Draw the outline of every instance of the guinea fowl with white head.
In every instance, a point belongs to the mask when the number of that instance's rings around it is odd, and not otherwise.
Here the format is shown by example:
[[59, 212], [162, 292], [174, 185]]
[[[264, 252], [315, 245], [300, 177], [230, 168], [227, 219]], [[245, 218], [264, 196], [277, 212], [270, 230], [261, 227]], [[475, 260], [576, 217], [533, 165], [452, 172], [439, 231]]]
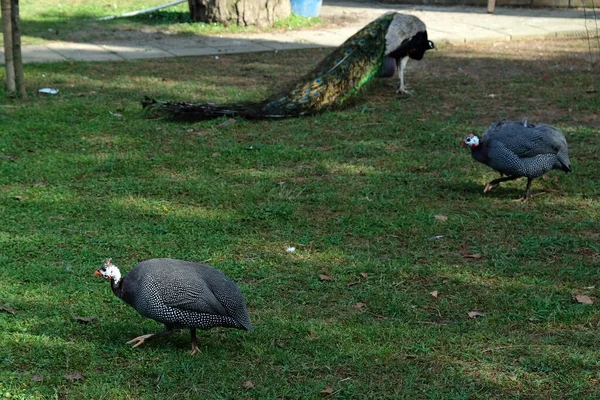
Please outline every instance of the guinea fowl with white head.
[[133, 347], [137, 347], [148, 339], [171, 334], [174, 329], [189, 328], [191, 335], [191, 355], [199, 351], [196, 339], [196, 329], [209, 329], [215, 327], [227, 327], [251, 331], [253, 329], [247, 312], [244, 298], [238, 287], [221, 272], [206, 264], [165, 258], [143, 261], [136, 265], [126, 276], [122, 276], [120, 270], [108, 258], [102, 268], [95, 271], [94, 275], [110, 280], [113, 293], [135, 309], [143, 316], [150, 318], [165, 325], [167, 331], [160, 333], [143, 335], [130, 340], [127, 344], [135, 343]]
[[521, 177], [527, 177], [527, 186], [522, 198], [526, 200], [530, 197], [530, 187], [533, 179], [541, 176], [554, 169], [558, 169], [568, 173], [572, 171], [568, 153], [568, 146], [564, 135], [557, 129], [549, 125], [543, 124], [534, 125], [529, 123], [525, 121], [504, 121], [492, 124], [484, 133], [481, 139], [472, 134], [468, 135], [461, 144], [471, 149], [472, 157], [476, 160], [489, 166], [497, 171], [502, 175], [507, 175], [491, 181], [484, 187], [484, 192], [491, 190], [494, 185]]

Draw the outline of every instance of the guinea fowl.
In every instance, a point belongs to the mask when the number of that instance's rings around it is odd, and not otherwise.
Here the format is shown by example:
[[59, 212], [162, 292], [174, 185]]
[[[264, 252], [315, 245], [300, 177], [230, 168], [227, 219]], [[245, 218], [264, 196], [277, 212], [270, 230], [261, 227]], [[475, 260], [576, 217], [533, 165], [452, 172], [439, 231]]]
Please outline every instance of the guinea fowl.
[[277, 119], [316, 114], [323, 111], [340, 107], [357, 94], [361, 88], [375, 77], [392, 77], [398, 69], [400, 84], [398, 92], [407, 93], [404, 83], [404, 69], [409, 58], [421, 60], [427, 50], [435, 48], [434, 43], [428, 40], [425, 24], [415, 16], [393, 12], [385, 14], [364, 27], [326, 57], [309, 73], [282, 91], [260, 102], [233, 104], [165, 102], [147, 98], [141, 104], [149, 115], [192, 121], [208, 120], [224, 116], [251, 119]]
[[502, 175], [507, 175], [491, 181], [484, 187], [484, 193], [491, 190], [493, 186], [501, 182], [513, 180], [522, 177], [527, 177], [527, 186], [522, 198], [526, 200], [530, 197], [530, 188], [532, 180], [554, 169], [558, 169], [568, 173], [572, 171], [568, 153], [568, 146], [564, 135], [557, 129], [549, 125], [544, 124], [532, 125], [526, 121], [504, 121], [492, 124], [484, 133], [481, 140], [473, 134], [468, 135], [461, 144], [470, 148], [474, 159], [487, 165], [496, 170]]
[[163, 258], [147, 260], [139, 263], [124, 277], [110, 259], [106, 260], [103, 267], [95, 271], [94, 275], [110, 280], [113, 293], [135, 309], [142, 315], [164, 324], [167, 331], [160, 333], [143, 335], [130, 340], [127, 344], [135, 343], [133, 347], [137, 347], [147, 339], [171, 334], [174, 329], [189, 328], [191, 335], [191, 355], [199, 351], [196, 339], [196, 328], [205, 329], [216, 327], [228, 327], [251, 331], [253, 329], [246, 308], [245, 301], [238, 287], [221, 272], [205, 264], [173, 259]]

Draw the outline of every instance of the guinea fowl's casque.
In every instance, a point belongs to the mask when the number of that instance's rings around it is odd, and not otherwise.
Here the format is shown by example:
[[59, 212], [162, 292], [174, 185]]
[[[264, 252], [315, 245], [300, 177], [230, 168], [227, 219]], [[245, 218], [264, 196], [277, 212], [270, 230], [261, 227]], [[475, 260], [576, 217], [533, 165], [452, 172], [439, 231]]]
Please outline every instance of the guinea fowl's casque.
[[504, 121], [492, 124], [484, 133], [481, 140], [473, 134], [468, 135], [461, 144], [470, 148], [474, 159], [487, 165], [499, 172], [503, 176], [488, 183], [483, 192], [491, 190], [493, 186], [501, 182], [512, 180], [522, 177], [527, 177], [527, 183], [526, 190], [522, 197], [527, 200], [530, 196], [530, 188], [532, 180], [554, 169], [558, 169], [567, 172], [572, 171], [568, 153], [568, 146], [564, 135], [557, 129], [549, 125], [544, 124], [532, 125], [526, 121]]
[[137, 310], [140, 314], [164, 324], [167, 330], [162, 333], [142, 335], [131, 340], [128, 344], [135, 343], [134, 348], [153, 337], [167, 335], [177, 328], [189, 328], [191, 335], [191, 355], [199, 350], [196, 340], [196, 328], [205, 329], [216, 327], [228, 327], [252, 331], [253, 330], [246, 308], [245, 301], [238, 287], [221, 272], [208, 265], [173, 259], [163, 258], [143, 261], [136, 265], [126, 276], [122, 276], [118, 268], [108, 258], [102, 268], [95, 271], [94, 275], [103, 277], [111, 281], [111, 287], [115, 295]]
[[435, 48], [434, 43], [428, 40], [425, 24], [415, 16], [392, 12], [384, 15], [370, 23], [346, 41], [319, 63], [315, 69], [283, 91], [261, 102], [240, 104], [229, 104], [165, 102], [147, 98], [141, 103], [150, 115], [193, 121], [207, 120], [225, 116], [252, 119], [287, 118], [313, 114], [338, 107], [357, 94], [363, 86], [377, 76], [389, 77], [394, 75], [397, 69], [400, 82], [399, 92], [407, 93], [404, 83], [404, 70], [409, 57], [420, 61], [427, 50]]

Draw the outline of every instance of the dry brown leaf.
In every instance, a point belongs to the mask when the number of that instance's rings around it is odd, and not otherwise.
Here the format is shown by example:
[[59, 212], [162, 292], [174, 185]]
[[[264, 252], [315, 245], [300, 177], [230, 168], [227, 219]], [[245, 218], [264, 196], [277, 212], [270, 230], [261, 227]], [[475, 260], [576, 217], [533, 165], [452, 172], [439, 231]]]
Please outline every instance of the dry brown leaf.
[[25, 197], [17, 195], [18, 196], [14, 196], [13, 199], [19, 201], [23, 201], [27, 200], [27, 197]]
[[219, 124], [216, 126], [225, 126], [232, 125], [238, 122], [237, 121], [237, 120], [233, 118], [230, 118]]
[[345, 285], [348, 287], [349, 287], [357, 285], [363, 282], [359, 281], [352, 281], [354, 282], [350, 282]]
[[573, 297], [573, 300], [581, 304], [587, 304], [589, 305], [594, 304], [594, 300], [588, 296], [586, 295], [577, 295]]
[[74, 320], [77, 322], [84, 324], [86, 324], [95, 320], [97, 319], [94, 317], [74, 317]]
[[359, 274], [365, 279], [366, 279], [368, 275], [366, 274], [368, 273], [362, 272]]
[[287, 343], [287, 341], [283, 340], [279, 341], [278, 340], [277, 346], [281, 348], [285, 347]]
[[357, 303], [352, 307], [356, 310], [359, 310], [365, 307], [366, 305], [365, 303], [359, 302]]
[[438, 298], [438, 291], [433, 291], [429, 293], [435, 298]]
[[320, 274], [319, 277], [320, 280], [323, 281], [332, 281], [333, 279], [333, 278], [329, 276], [324, 274]]
[[212, 157], [218, 157], [222, 154], [219, 152], [214, 152], [213, 154], [212, 152]]
[[466, 258], [475, 259], [479, 259], [483, 256], [481, 254], [477, 253], [475, 254], [467, 254], [463, 256]]
[[476, 311], [472, 311], [468, 313], [469, 318], [474, 318], [481, 317], [485, 316], [485, 313], [480, 312]]
[[40, 376], [32, 376], [31, 380], [35, 382], [42, 382], [43, 380], [44, 379]]
[[249, 381], [244, 382], [244, 388], [247, 390], [253, 389], [254, 387], [254, 385], [252, 381], [248, 380]]
[[66, 375], [65, 374], [64, 378], [70, 381], [74, 381], [83, 380], [84, 378], [80, 373], [76, 372], [77, 373]]
[[3, 311], [13, 315], [17, 313], [18, 312], [11, 307], [9, 306], [2, 306], [1, 308], [0, 306], [0, 311]]
[[437, 221], [439, 221], [444, 222], [448, 220], [448, 217], [447, 216], [438, 214], [434, 216]]
[[320, 392], [321, 394], [325, 395], [329, 395], [333, 394], [334, 390], [332, 389], [334, 388], [328, 387], [326, 388]]

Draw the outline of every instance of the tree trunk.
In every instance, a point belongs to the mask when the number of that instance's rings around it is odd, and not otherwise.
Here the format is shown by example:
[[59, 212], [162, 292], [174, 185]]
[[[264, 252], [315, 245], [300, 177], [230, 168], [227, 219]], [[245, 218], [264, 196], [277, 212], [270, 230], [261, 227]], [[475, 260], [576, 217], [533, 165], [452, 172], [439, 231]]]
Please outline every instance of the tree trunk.
[[211, 23], [215, 22], [225, 24], [223, 25], [236, 24], [242, 26], [255, 25], [262, 27], [272, 26], [276, 20], [288, 17], [291, 13], [290, 0], [188, 0], [191, 19], [195, 22], [200, 22]]
[[11, 13], [11, 0], [1, 0], [1, 11], [3, 26], [4, 49], [6, 77], [6, 87], [8, 92], [12, 93], [16, 91], [15, 80], [15, 75], [13, 57]]
[[19, 18], [19, 0], [11, 0], [11, 15], [12, 31], [13, 53], [13, 58], [15, 75], [16, 87], [20, 97], [25, 100], [27, 96], [25, 87], [21, 48], [21, 42]]

